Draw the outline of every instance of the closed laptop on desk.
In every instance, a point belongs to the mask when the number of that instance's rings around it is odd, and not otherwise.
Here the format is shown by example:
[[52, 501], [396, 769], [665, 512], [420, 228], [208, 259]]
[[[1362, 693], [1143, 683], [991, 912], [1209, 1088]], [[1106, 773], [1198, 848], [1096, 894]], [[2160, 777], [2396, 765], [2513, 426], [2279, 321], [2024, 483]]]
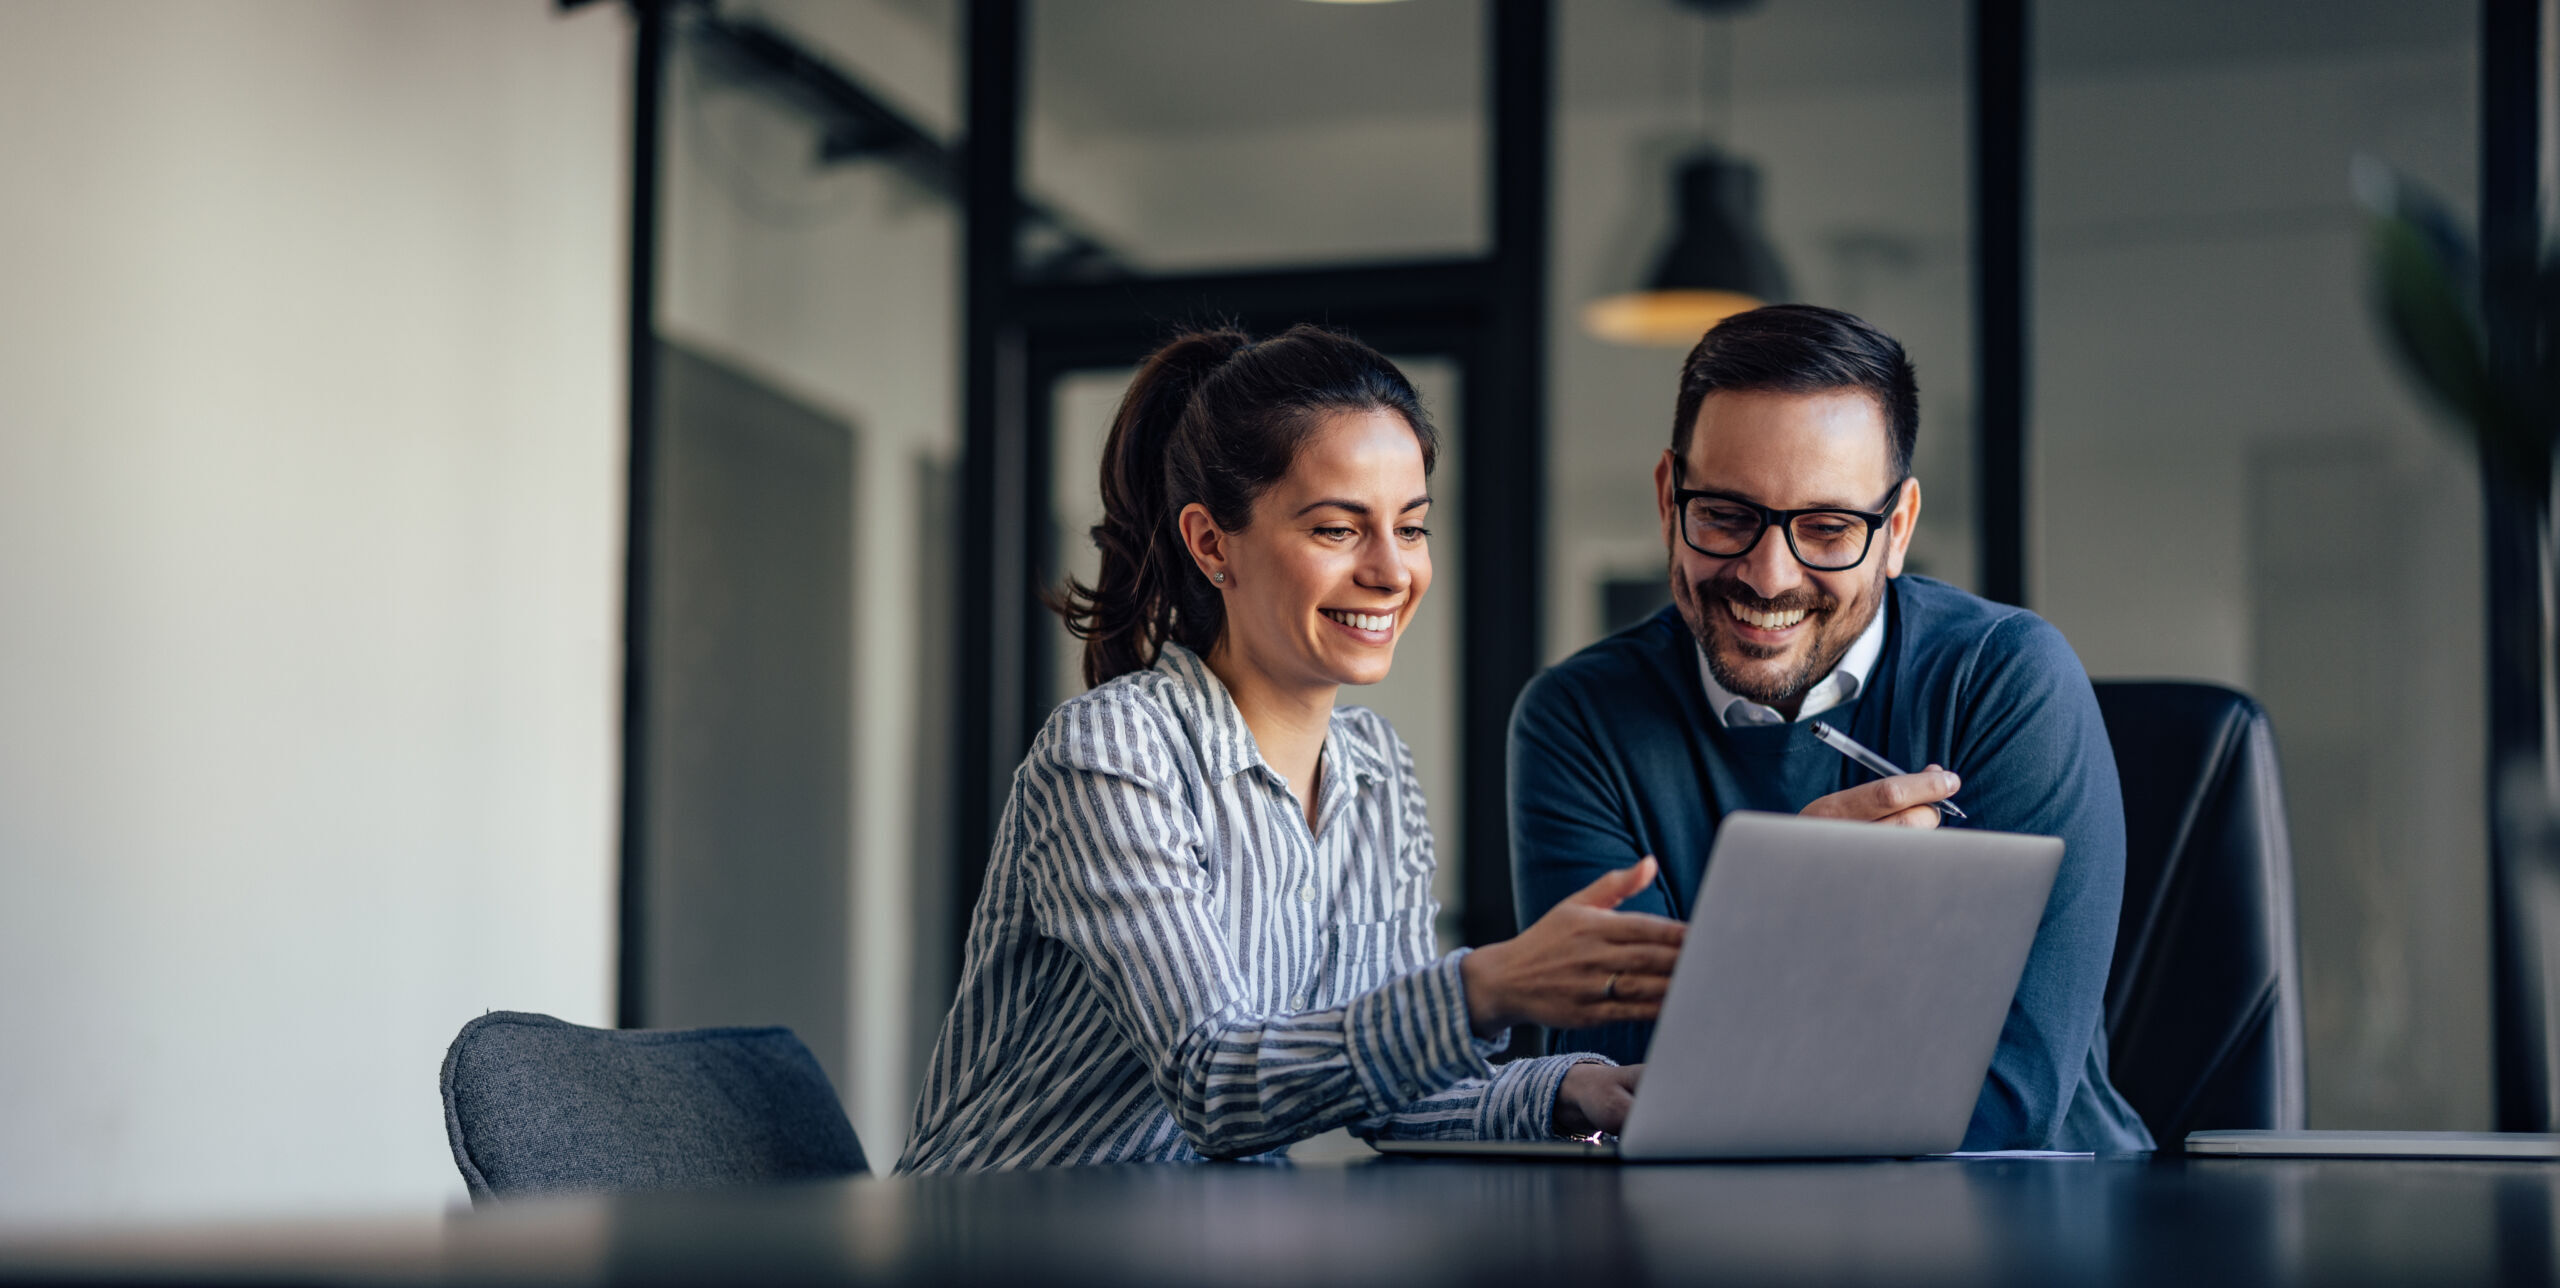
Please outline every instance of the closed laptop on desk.
[[[1628, 1160], [1907, 1155], [1949, 1152], [1960, 1147], [2063, 854], [2059, 839], [1958, 829], [1921, 830], [1744, 812], [1723, 820], [1647, 1058], [1646, 1072], [1617, 1153]], [[1578, 1142], [1555, 1142], [1556, 1149], [1500, 1143], [1380, 1142], [1382, 1151], [1410, 1153], [1589, 1153]]]

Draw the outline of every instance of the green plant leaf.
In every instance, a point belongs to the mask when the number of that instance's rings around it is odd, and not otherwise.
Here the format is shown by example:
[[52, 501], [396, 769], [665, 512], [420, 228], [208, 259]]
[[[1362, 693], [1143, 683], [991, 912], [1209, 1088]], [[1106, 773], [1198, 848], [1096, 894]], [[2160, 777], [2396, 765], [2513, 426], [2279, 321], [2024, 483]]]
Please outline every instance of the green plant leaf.
[[2494, 415], [2487, 365], [2478, 320], [2447, 257], [2417, 223], [2401, 215], [2380, 215], [2371, 220], [2372, 263], [2387, 326], [2397, 353], [2422, 386], [2475, 433], [2486, 430]]
[[[2350, 186], [2373, 215], [2369, 225], [2373, 281], [2391, 346], [2419, 385], [2469, 432], [2488, 478], [2538, 503], [2549, 494], [2554, 444], [2560, 440], [2560, 262], [2549, 254], [2507, 263], [2482, 262], [2453, 211], [2435, 195], [2377, 159], [2358, 156], [2350, 166]], [[2484, 314], [2490, 308], [2519, 328], [2511, 349], [2490, 350]]]

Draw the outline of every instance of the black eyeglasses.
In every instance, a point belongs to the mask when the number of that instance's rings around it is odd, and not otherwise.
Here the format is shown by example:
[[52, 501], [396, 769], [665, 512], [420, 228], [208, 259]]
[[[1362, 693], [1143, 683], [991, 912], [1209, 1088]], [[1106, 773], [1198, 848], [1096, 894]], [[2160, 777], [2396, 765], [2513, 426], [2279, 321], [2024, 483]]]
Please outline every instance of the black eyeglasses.
[[1864, 562], [1876, 530], [1884, 524], [1898, 501], [1902, 485], [1899, 481], [1889, 492], [1880, 510], [1872, 513], [1836, 508], [1777, 510], [1722, 493], [1675, 488], [1674, 498], [1680, 514], [1682, 538], [1696, 552], [1715, 558], [1738, 558], [1751, 552], [1772, 525], [1783, 528], [1791, 552], [1805, 567], [1818, 571], [1845, 571]]

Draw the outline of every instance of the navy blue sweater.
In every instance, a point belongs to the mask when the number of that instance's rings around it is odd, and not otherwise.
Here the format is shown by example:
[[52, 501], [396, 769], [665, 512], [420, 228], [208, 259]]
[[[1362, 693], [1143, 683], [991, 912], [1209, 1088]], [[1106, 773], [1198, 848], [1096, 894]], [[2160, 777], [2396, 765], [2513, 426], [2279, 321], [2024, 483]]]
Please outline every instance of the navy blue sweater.
[[[2112, 751], [2085, 671], [2061, 634], [2038, 616], [1908, 574], [1891, 582], [1885, 647], [1859, 696], [1823, 718], [1906, 768], [1940, 763], [1964, 778], [1957, 799], [1979, 828], [2062, 837], [2066, 852], [1965, 1138], [1965, 1148], [2152, 1149], [2148, 1131], [2108, 1082], [2100, 1009], [2117, 929], [2126, 851], [2121, 795]], [[1708, 714], [1696, 645], [1675, 608], [1585, 649], [1533, 680], [1514, 709], [1508, 765], [1517, 914], [1523, 927], [1606, 871], [1654, 854], [1663, 879], [1622, 907], [1684, 918], [1700, 885], [1718, 819], [1736, 808], [1796, 812], [1817, 797], [1873, 778], [1813, 739], [1804, 724], [1726, 728]], [[1625, 1024], [1558, 1035], [1558, 1050], [1593, 1050], [1627, 1062], [1643, 1059], [1651, 1025]]]

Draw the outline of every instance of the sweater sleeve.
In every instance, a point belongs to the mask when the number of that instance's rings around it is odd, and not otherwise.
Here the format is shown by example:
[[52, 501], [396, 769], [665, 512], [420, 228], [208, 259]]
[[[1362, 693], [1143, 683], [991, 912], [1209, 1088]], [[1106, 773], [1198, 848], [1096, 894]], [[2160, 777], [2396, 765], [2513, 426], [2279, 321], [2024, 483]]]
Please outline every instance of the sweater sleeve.
[[[1509, 730], [1508, 779], [1516, 916], [1523, 928], [1602, 875], [1641, 860], [1626, 801], [1626, 788], [1604, 751], [1605, 740], [1592, 720], [1592, 705], [1578, 700], [1567, 677], [1551, 670], [1534, 679], [1516, 703]], [[1671, 915], [1662, 891], [1649, 887], [1620, 904], [1621, 910]]]
[[[1516, 703], [1509, 731], [1508, 779], [1516, 923], [1523, 929], [1600, 876], [1645, 858], [1634, 826], [1630, 784], [1605, 749], [1611, 745], [1594, 721], [1599, 705], [1584, 699], [1566, 674], [1551, 670], [1535, 678]], [[1561, 1031], [1552, 1036], [1558, 1048], [1595, 1052], [1623, 1063], [1643, 1060], [1653, 1027], [1648, 1023], [1619, 1023], [1591, 1029]], [[1620, 903], [1620, 910], [1666, 916], [1675, 915], [1659, 882]]]
[[1986, 632], [1961, 698], [1950, 764], [1966, 782], [1960, 798], [1983, 829], [2055, 836], [2066, 842], [2064, 856], [1965, 1138], [1966, 1149], [2046, 1148], [2056, 1138], [2082, 1077], [2101, 1011], [2122, 899], [2126, 846], [2120, 787], [2110, 742], [2087, 673], [2058, 630], [2031, 614], [2017, 613]]

